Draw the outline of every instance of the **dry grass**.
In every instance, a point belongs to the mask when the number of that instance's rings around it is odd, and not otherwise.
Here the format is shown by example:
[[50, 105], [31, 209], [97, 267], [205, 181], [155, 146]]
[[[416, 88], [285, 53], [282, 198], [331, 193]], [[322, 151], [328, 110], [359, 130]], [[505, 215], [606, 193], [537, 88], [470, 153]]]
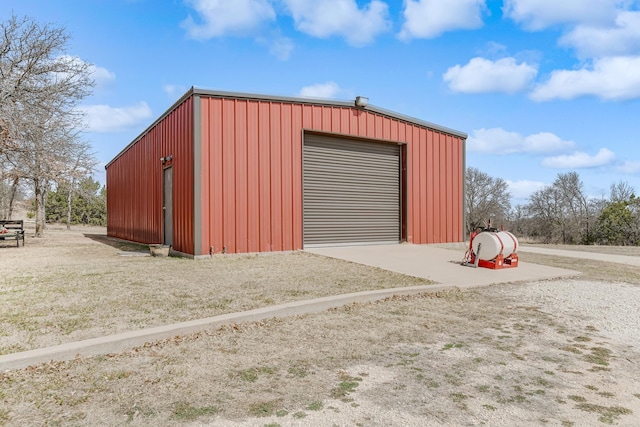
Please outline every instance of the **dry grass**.
[[261, 255], [228, 255], [195, 262], [190, 259], [119, 256], [121, 250], [149, 252], [147, 247], [125, 244], [105, 238], [103, 230], [88, 229], [89, 239], [79, 233], [53, 229], [42, 239], [28, 239], [26, 248], [0, 248], [3, 259], [12, 267], [0, 274], [0, 336], [5, 337], [0, 344], [0, 354], [4, 354], [132, 330], [247, 310], [292, 301], [367, 290], [429, 284], [427, 280], [407, 276], [301, 252]]
[[[612, 345], [605, 353], [601, 344], [583, 344], [584, 337], [599, 341], [597, 332], [580, 325], [568, 326], [532, 307], [513, 306], [509, 300], [480, 292], [453, 292], [392, 299], [373, 304], [353, 305], [325, 313], [231, 326], [165, 341], [121, 354], [47, 365], [0, 375], [1, 410], [10, 425], [58, 424], [65, 425], [179, 425], [194, 421], [219, 425], [241, 421], [254, 427], [306, 419], [309, 425], [439, 425], [478, 424], [507, 419], [518, 425], [537, 425], [550, 418], [557, 421], [579, 421], [581, 425], [594, 423], [600, 415], [584, 408], [623, 408], [605, 413], [613, 422], [639, 408], [630, 401], [630, 391], [639, 392], [633, 381], [637, 374], [621, 356], [630, 357]], [[607, 367], [584, 356], [606, 353]], [[579, 354], [565, 349], [574, 337], [583, 337], [576, 345]], [[582, 396], [579, 408], [568, 396]]]
[[591, 245], [579, 245], [543, 244], [532, 244], [526, 243], [527, 246], [539, 247], [543, 248], [563, 250], [587, 252], [631, 256], [640, 256], [640, 246], [613, 246]]
[[588, 259], [584, 259], [568, 258], [528, 252], [522, 252], [518, 254], [520, 261], [531, 263], [545, 265], [562, 268], [566, 268], [582, 272], [584, 277], [588, 279], [618, 282], [623, 282], [635, 284], [640, 284], [640, 268], [630, 265], [613, 263]]
[[[56, 363], [0, 374], [0, 425], [208, 425], [396, 425], [417, 426], [434, 425], [590, 425], [596, 423], [628, 423], [640, 413], [640, 356], [630, 349], [602, 338], [600, 331], [582, 319], [549, 313], [491, 287], [467, 292], [448, 292], [390, 299], [370, 304], [356, 304], [322, 313], [229, 326], [167, 340], [119, 354]], [[115, 317], [124, 316], [150, 323], [164, 319], [268, 304], [267, 298], [305, 298], [366, 288], [410, 285], [412, 280], [379, 270], [302, 254], [279, 254], [267, 256], [229, 256], [196, 263], [186, 260], [118, 257], [100, 243], [77, 240], [87, 258], [69, 259], [76, 249], [63, 245], [59, 251], [67, 254], [56, 260], [41, 259], [41, 267], [28, 272], [47, 292], [47, 299], [18, 289], [24, 299], [77, 311], [83, 298], [100, 298], [100, 304], [85, 300], [87, 306], [107, 305], [118, 314], [96, 318], [105, 325], [107, 318], [121, 327], [137, 323]], [[596, 261], [561, 259], [528, 253], [520, 257], [527, 262], [556, 263], [585, 272], [587, 280], [601, 277], [640, 284], [638, 273], [619, 265], [605, 273]], [[62, 300], [101, 278], [110, 285], [69, 303]], [[66, 288], [60, 274], [68, 275], [75, 284], [66, 294], [54, 290]], [[150, 293], [133, 285], [137, 280], [156, 290]], [[4, 281], [0, 291], [18, 303]], [[199, 295], [184, 302], [179, 295], [190, 291]], [[224, 308], [209, 307], [213, 301], [228, 300]], [[176, 291], [173, 279], [191, 283]], [[150, 308], [150, 313], [140, 312], [138, 305]], [[21, 309], [28, 318], [28, 304]], [[126, 298], [110, 295], [125, 292]]]

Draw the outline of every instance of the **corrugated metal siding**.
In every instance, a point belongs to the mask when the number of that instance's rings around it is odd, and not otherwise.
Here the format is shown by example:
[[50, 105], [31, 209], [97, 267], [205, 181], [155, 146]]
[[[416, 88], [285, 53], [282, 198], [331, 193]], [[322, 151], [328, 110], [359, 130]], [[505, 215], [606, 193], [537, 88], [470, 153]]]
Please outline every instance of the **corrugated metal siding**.
[[304, 246], [342, 243], [395, 242], [400, 241], [400, 150], [398, 145], [305, 134], [303, 145], [303, 242]]
[[208, 225], [208, 230], [203, 226], [202, 248], [196, 248], [196, 254], [207, 254], [212, 246], [215, 253], [228, 252], [279, 251], [301, 249], [303, 245], [302, 184], [302, 130], [346, 135], [407, 144], [407, 204], [406, 225], [407, 241], [411, 243], [436, 243], [462, 241], [462, 166], [464, 161], [463, 138], [362, 109], [267, 100], [233, 99], [202, 95], [201, 99], [202, 171], [202, 223]]
[[163, 167], [160, 157], [172, 156], [173, 174], [173, 246], [175, 250], [190, 254], [194, 253], [193, 224], [194, 213], [193, 168], [193, 97], [187, 99], [141, 137], [107, 167], [107, 197], [108, 209], [107, 224], [109, 236], [147, 244], [163, 243], [162, 207], [163, 195]]

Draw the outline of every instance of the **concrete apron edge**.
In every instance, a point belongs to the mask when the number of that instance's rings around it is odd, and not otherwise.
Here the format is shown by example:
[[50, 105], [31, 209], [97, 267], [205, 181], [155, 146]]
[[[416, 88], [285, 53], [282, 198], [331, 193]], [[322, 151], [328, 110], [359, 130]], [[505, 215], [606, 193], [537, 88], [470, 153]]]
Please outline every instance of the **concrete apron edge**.
[[384, 299], [390, 297], [458, 289], [458, 286], [434, 284], [411, 287], [395, 288], [359, 292], [307, 300], [290, 302], [243, 312], [225, 314], [207, 318], [126, 332], [53, 346], [4, 355], [0, 355], [0, 372], [23, 368], [53, 361], [65, 361], [81, 357], [94, 356], [121, 352], [153, 342], [198, 332], [218, 326], [236, 323], [260, 321], [268, 318], [294, 316], [320, 312], [354, 303], [366, 303]]

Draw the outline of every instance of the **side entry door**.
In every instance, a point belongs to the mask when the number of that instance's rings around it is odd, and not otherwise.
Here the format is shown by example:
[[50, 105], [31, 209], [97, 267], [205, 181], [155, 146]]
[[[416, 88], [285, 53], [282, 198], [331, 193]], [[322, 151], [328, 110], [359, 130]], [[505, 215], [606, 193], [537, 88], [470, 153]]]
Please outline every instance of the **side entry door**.
[[173, 246], [173, 220], [172, 185], [173, 176], [172, 171], [172, 167], [164, 168], [163, 191], [163, 213], [164, 235], [164, 245]]

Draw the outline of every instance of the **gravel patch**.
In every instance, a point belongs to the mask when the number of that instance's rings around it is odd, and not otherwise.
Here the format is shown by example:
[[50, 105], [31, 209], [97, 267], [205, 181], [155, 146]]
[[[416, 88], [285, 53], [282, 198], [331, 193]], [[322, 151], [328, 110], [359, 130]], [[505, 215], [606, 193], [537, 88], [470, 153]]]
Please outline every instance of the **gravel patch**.
[[531, 305], [540, 306], [541, 311], [556, 315], [570, 316], [588, 322], [604, 336], [619, 343], [628, 345], [640, 352], [640, 286], [626, 283], [614, 283], [599, 281], [573, 280], [554, 280], [518, 285], [506, 285], [493, 287], [486, 292], [524, 301]]

